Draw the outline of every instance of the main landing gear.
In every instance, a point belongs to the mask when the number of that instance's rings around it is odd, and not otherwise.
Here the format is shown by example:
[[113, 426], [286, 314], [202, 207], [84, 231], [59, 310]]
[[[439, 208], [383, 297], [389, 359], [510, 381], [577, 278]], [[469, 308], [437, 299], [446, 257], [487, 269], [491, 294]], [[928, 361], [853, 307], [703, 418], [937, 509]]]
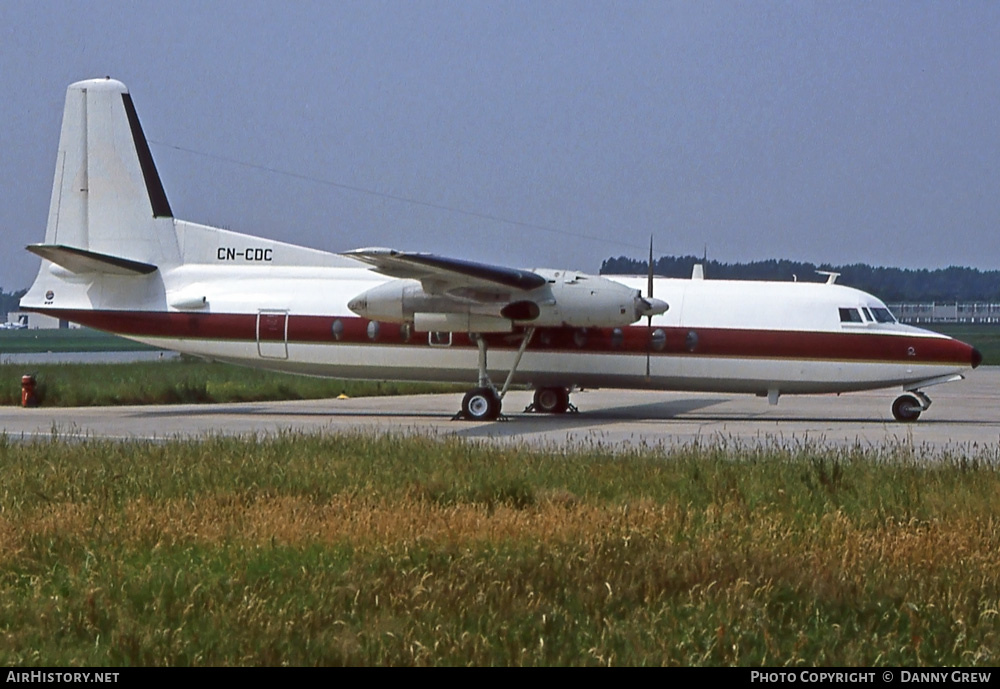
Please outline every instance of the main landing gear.
[[578, 409], [569, 402], [569, 390], [564, 387], [543, 387], [537, 389], [534, 394], [533, 402], [525, 410], [525, 412], [533, 412], [555, 414], [561, 414], [569, 412], [577, 413]]
[[535, 328], [528, 328], [525, 332], [517, 354], [502, 389], [498, 391], [487, 375], [487, 344], [485, 339], [481, 336], [476, 337], [477, 346], [479, 351], [478, 364], [478, 386], [467, 393], [463, 399], [461, 411], [453, 418], [477, 421], [490, 421], [502, 418], [502, 400], [511, 385], [514, 374], [527, 347], [534, 333]]
[[917, 391], [910, 391], [898, 397], [892, 404], [892, 412], [893, 416], [897, 421], [904, 422], [913, 422], [917, 420], [922, 412], [926, 410], [931, 405], [931, 401], [924, 392]]
[[463, 398], [461, 411], [456, 418], [463, 418], [467, 420], [482, 421], [496, 420], [501, 417], [502, 403], [502, 398], [493, 386], [485, 386], [476, 388], [468, 392]]

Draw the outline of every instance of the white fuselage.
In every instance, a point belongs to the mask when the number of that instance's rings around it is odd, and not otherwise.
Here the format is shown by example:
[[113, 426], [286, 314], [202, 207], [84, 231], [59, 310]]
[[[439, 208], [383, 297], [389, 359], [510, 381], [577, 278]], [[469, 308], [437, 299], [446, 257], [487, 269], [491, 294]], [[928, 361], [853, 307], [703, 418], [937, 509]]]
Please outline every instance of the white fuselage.
[[[835, 392], [909, 385], [958, 373], [971, 366], [971, 348], [941, 335], [896, 323], [841, 322], [839, 309], [885, 308], [871, 295], [837, 284], [655, 279], [655, 294], [671, 306], [666, 313], [621, 329], [542, 328], [535, 332], [519, 366], [515, 382], [535, 386], [615, 387], [757, 393]], [[93, 276], [67, 278], [57, 266], [37, 282], [23, 305], [165, 348], [225, 362], [317, 376], [387, 380], [475, 382], [478, 350], [467, 334], [415, 332], [412, 327], [367, 321], [353, 314], [346, 304], [354, 297], [390, 279], [333, 255], [312, 252], [338, 265], [280, 266], [257, 262], [221, 261], [218, 265], [186, 264], [146, 277]], [[489, 335], [489, 375], [503, 377], [513, 364], [519, 340], [508, 335]], [[631, 288], [644, 289], [645, 278], [617, 278]], [[31, 303], [47, 291], [55, 293], [52, 303]], [[266, 247], [279, 256], [281, 244], [267, 242]]]

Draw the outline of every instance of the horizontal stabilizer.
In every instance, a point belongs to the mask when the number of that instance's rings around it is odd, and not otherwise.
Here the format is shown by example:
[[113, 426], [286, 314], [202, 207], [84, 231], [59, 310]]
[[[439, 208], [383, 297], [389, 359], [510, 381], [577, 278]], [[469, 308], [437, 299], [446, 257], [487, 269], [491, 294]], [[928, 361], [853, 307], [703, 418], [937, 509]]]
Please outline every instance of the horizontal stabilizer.
[[37, 244], [26, 246], [27, 250], [74, 273], [80, 274], [95, 273], [126, 276], [147, 275], [157, 270], [157, 266], [150, 264], [77, 248], [54, 244]]

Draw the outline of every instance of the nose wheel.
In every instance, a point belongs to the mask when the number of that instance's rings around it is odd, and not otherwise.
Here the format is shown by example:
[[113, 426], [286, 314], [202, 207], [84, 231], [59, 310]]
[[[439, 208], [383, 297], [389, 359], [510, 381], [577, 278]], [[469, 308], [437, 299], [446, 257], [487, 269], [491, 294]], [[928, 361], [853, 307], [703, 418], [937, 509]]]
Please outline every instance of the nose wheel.
[[892, 412], [893, 416], [897, 421], [904, 422], [913, 422], [917, 420], [922, 412], [926, 410], [931, 405], [931, 401], [924, 393], [917, 391], [912, 391], [898, 397], [892, 404]]

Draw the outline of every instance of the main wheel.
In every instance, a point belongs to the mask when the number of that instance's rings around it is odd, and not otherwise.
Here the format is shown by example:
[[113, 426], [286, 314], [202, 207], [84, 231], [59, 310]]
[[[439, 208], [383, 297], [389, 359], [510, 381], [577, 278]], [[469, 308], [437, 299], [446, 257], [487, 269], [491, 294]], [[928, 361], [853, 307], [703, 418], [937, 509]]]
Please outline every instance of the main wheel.
[[492, 389], [484, 387], [472, 390], [465, 395], [462, 404], [462, 414], [467, 420], [482, 421], [496, 420], [500, 416], [502, 405], [501, 401]]
[[544, 413], [561, 414], [566, 412], [569, 407], [569, 393], [566, 388], [558, 387], [543, 387], [535, 391], [533, 400], [535, 409], [540, 412]]
[[922, 412], [923, 408], [919, 400], [914, 395], [904, 394], [897, 398], [892, 405], [892, 414], [897, 421], [904, 422], [912, 422], [917, 420]]

